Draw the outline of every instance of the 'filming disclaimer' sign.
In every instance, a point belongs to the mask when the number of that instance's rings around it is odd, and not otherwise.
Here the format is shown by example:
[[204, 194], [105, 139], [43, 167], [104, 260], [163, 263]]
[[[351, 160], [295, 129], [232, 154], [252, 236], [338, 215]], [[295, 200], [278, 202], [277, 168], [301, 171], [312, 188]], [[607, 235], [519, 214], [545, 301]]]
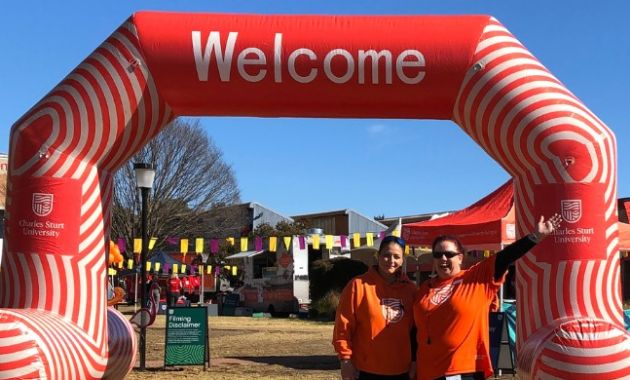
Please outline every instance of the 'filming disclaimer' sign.
[[209, 365], [208, 328], [207, 308], [203, 307], [178, 307], [167, 309], [164, 366], [183, 365]]

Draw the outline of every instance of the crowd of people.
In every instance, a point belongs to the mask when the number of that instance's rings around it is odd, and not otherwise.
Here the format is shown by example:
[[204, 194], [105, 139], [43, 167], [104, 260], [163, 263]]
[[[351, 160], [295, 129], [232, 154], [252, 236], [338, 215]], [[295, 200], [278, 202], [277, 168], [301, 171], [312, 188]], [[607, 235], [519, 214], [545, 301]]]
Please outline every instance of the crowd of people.
[[351, 280], [341, 293], [333, 335], [333, 345], [340, 361], [342, 380], [385, 380], [480, 380], [487, 379], [493, 372], [489, 350], [489, 313], [499, 288], [504, 281], [509, 265], [516, 261], [559, 227], [561, 217], [557, 214], [546, 220], [541, 216], [534, 231], [498, 252], [467, 269], [463, 268], [464, 247], [456, 236], [439, 235], [432, 244], [433, 267], [434, 275], [416, 288], [403, 272], [405, 241], [395, 236], [384, 237], [379, 247], [376, 264], [366, 273]]

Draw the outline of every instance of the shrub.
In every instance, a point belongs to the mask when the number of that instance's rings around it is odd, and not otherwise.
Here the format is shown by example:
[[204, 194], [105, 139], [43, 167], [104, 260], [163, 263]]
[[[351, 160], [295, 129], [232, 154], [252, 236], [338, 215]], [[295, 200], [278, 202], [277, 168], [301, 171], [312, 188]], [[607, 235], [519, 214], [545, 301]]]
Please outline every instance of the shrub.
[[[368, 269], [367, 265], [360, 261], [343, 258], [329, 260], [317, 260], [312, 263], [309, 276], [310, 284], [311, 308], [311, 316], [317, 318], [325, 318], [334, 319], [334, 312], [338, 304], [338, 298], [343, 289], [352, 278], [358, 275], [365, 273]], [[334, 301], [331, 292], [337, 293]], [[331, 315], [330, 307], [333, 307]], [[323, 306], [317, 306], [321, 303]]]
[[323, 319], [331, 321], [335, 319], [336, 309], [339, 303], [340, 292], [335, 290], [331, 290], [322, 297], [315, 301], [311, 305], [311, 312], [316, 315], [318, 319]]

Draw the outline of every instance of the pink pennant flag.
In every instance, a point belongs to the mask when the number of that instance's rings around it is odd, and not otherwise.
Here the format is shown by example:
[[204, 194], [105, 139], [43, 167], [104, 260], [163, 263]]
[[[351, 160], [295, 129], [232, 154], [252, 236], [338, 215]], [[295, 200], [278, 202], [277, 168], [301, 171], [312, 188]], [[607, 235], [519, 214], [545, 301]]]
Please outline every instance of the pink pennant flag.
[[379, 238], [380, 240], [384, 239], [386, 234], [385, 231], [380, 231], [379, 234]]
[[167, 237], [166, 240], [166, 244], [169, 245], [177, 245], [178, 241], [179, 243], [179, 238], [177, 237]]
[[165, 273], [169, 273], [171, 266], [171, 264], [167, 263], [165, 263], [164, 267], [164, 271]]
[[214, 254], [218, 253], [219, 251], [219, 241], [216, 239], [211, 239], [210, 244], [210, 252]]
[[117, 241], [117, 245], [121, 253], [125, 253], [126, 251], [126, 242], [125, 238], [118, 238]]
[[300, 249], [305, 249], [305, 237], [301, 235], [298, 237], [299, 245]]
[[256, 251], [260, 251], [263, 250], [263, 241], [262, 237], [258, 236], [256, 236], [255, 241], [255, 249]]
[[340, 235], [340, 239], [341, 247], [345, 248], [347, 243], [347, 236], [345, 235]]

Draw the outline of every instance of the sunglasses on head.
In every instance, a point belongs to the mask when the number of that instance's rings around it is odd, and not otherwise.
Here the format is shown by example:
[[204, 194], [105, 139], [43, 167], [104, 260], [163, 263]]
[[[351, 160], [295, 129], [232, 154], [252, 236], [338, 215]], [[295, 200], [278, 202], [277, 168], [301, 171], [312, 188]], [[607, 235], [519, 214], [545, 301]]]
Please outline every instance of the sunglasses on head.
[[405, 240], [399, 237], [393, 235], [389, 235], [382, 239], [379, 249], [379, 253], [385, 246], [393, 242], [399, 245], [404, 250], [406, 244]]
[[432, 254], [433, 258], [439, 259], [442, 258], [443, 254], [447, 258], [449, 259], [454, 257], [460, 254], [459, 252], [449, 251], [433, 251]]

